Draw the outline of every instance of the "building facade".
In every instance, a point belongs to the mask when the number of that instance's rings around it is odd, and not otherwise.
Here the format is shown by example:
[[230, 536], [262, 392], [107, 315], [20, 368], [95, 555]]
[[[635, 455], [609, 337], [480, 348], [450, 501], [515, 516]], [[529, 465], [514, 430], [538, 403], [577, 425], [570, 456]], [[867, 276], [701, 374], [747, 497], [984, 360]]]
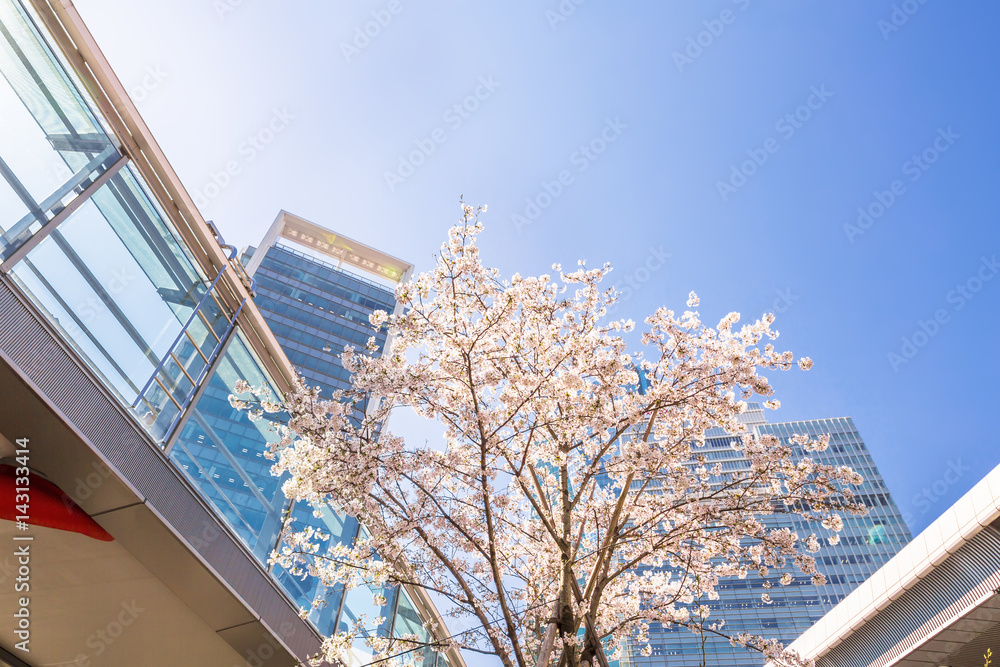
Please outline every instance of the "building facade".
[[349, 373], [342, 367], [340, 356], [346, 345], [361, 351], [374, 334], [380, 353], [385, 343], [385, 331], [374, 332], [368, 318], [374, 311], [396, 312], [394, 285], [411, 277], [412, 265], [282, 210], [277, 217], [258, 248], [247, 248], [241, 253], [248, 272], [256, 279], [258, 295], [256, 303], [291, 361], [309, 386], [319, 386], [326, 397], [332, 390], [350, 388]]
[[[201, 216], [70, 1], [0, 0], [0, 113], [4, 126], [0, 141], [0, 543], [0, 605], [8, 622], [0, 624], [0, 665], [190, 665], [210, 667], [299, 665], [317, 651], [334, 618], [298, 616], [310, 585], [273, 570], [267, 563], [290, 505], [263, 454], [273, 436], [263, 422], [253, 423], [228, 403], [238, 380], [271, 387], [278, 396], [292, 387], [294, 370], [255, 302], [256, 283], [215, 227]], [[439, 617], [428, 599], [402, 591], [390, 611], [388, 632]], [[371, 591], [347, 593], [344, 609], [371, 603]], [[438, 664], [461, 665], [461, 656], [448, 654]], [[427, 667], [440, 659], [428, 651]]]
[[995, 468], [905, 547], [796, 640], [790, 647], [822, 667], [889, 667], [896, 665], [911, 667], [987, 667], [1000, 657], [1000, 466]]
[[[909, 542], [910, 533], [853, 421], [849, 418], [840, 418], [778, 423], [767, 423], [760, 405], [751, 403], [743, 419], [750, 430], [759, 435], [772, 434], [788, 445], [793, 434], [830, 435], [829, 448], [808, 455], [825, 464], [846, 465], [863, 475], [865, 482], [857, 491], [870, 510], [866, 517], [844, 517], [844, 529], [837, 545], [824, 544], [817, 556], [819, 571], [826, 575], [827, 583], [823, 586], [814, 586], [810, 577], [788, 570], [795, 576], [789, 586], [774, 585], [766, 590], [757, 576], [722, 579], [718, 587], [719, 599], [706, 605], [712, 609], [712, 619], [725, 619], [724, 631], [731, 635], [747, 632], [790, 643], [832, 608]], [[651, 656], [645, 657], [633, 650], [629, 662], [643, 666], [699, 667], [703, 659], [701, 638], [685, 628], [654, 626], [650, 628]], [[707, 432], [705, 446], [696, 450], [709, 465], [719, 463], [725, 473], [750, 469], [741, 452], [731, 447], [738, 438], [718, 428]], [[760, 654], [734, 647], [725, 639], [709, 635], [704, 648], [704, 657], [710, 665], [737, 667], [759, 666], [765, 664]], [[790, 515], [773, 515], [764, 519], [769, 528], [787, 527], [802, 536], [815, 532], [822, 537], [823, 529]], [[767, 592], [772, 604], [762, 602], [761, 595]]]
[[[374, 336], [380, 354], [386, 342], [386, 330], [373, 331], [368, 315], [378, 310], [396, 312], [394, 285], [410, 277], [413, 265], [282, 210], [257, 248], [245, 248], [241, 258], [257, 284], [256, 303], [285, 352], [308, 386], [318, 387], [328, 399], [333, 391], [351, 388], [349, 375], [339, 358], [346, 345], [363, 352], [369, 338]], [[414, 634], [426, 640], [431, 639], [421, 625], [426, 615], [420, 613], [420, 602], [426, 597], [421, 590], [372, 590], [366, 587], [349, 591], [324, 589], [310, 579], [302, 580], [280, 570], [276, 575], [304, 606], [319, 597], [327, 602], [310, 616], [324, 632], [346, 631], [364, 615], [369, 618], [381, 617], [386, 620], [378, 627], [366, 629], [372, 634], [389, 635]], [[297, 503], [290, 513], [295, 527], [313, 526], [330, 536], [330, 544], [351, 544], [365, 529], [353, 518], [322, 507], [318, 518], [310, 505]], [[448, 667], [447, 656], [424, 650], [418, 660], [423, 667]], [[355, 644], [351, 665], [366, 665], [371, 657], [362, 639]], [[385, 606], [377, 607], [371, 601], [376, 594], [386, 598]]]

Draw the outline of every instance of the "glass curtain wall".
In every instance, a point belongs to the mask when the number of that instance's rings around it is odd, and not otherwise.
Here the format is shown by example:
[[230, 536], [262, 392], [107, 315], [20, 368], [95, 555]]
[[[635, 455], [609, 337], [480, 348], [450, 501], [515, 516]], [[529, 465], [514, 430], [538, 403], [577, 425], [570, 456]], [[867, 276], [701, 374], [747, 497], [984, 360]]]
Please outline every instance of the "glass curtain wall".
[[[721, 579], [717, 587], [719, 600], [704, 602], [712, 611], [709, 621], [723, 617], [726, 631], [733, 634], [748, 632], [790, 643], [890, 559], [910, 540], [910, 533], [890, 495], [860, 434], [850, 417], [769, 424], [761, 421], [751, 426], [758, 435], [771, 434], [793, 449], [795, 458], [807, 456], [823, 464], [850, 466], [864, 477], [864, 484], [858, 490], [858, 499], [870, 507], [868, 516], [844, 516], [844, 528], [836, 545], [823, 540], [823, 549], [817, 555], [818, 570], [826, 576], [827, 584], [818, 587], [791, 566], [771, 569], [775, 578], [786, 572], [793, 577], [789, 585], [776, 585], [766, 589], [762, 580], [753, 573], [742, 580], [735, 577]], [[651, 623], [649, 630], [651, 655], [643, 656], [633, 649], [628, 657], [631, 664], [640, 667], [657, 667], [666, 663], [680, 667], [697, 667], [702, 664], [702, 639], [685, 628]], [[738, 437], [725, 434], [724, 429], [709, 429], [704, 445], [696, 450], [711, 465], [719, 464], [724, 472], [749, 472], [750, 466], [742, 451], [732, 448]], [[765, 664], [762, 655], [729, 645], [728, 640], [709, 635], [703, 649], [709, 664], [732, 667], [751, 667]], [[823, 539], [826, 531], [796, 515], [777, 513], [759, 518], [768, 529], [788, 528], [803, 536], [816, 533]], [[823, 452], [806, 453], [790, 439], [799, 433], [811, 436], [831, 435], [829, 447]], [[761, 594], [769, 593], [771, 603], [762, 602]], [[750, 403], [752, 409], [759, 410], [759, 405]]]
[[[395, 306], [394, 296], [388, 289], [322, 260], [279, 243], [272, 246], [253, 251], [266, 253], [255, 275], [259, 291], [256, 302], [288, 356], [308, 385], [320, 387], [327, 398], [334, 390], [350, 388], [349, 374], [342, 366], [339, 358], [346, 344], [360, 351], [373, 333], [368, 318], [369, 313], [381, 309], [391, 313]], [[397, 590], [374, 590], [363, 586], [344, 593], [342, 587], [327, 589], [311, 578], [304, 581], [277, 567], [274, 575], [298, 592], [297, 603], [309, 608], [314, 600], [326, 600], [326, 605], [309, 616], [323, 633], [346, 631], [365, 618], [365, 635], [387, 636], [391, 630]], [[305, 503], [296, 503], [292, 513], [293, 529], [301, 530], [308, 526], [330, 535], [330, 544], [353, 544], [359, 529], [356, 519], [336, 514], [324, 506], [315, 511]], [[374, 334], [380, 351], [385, 342], [386, 333], [384, 329]], [[358, 655], [367, 655], [363, 640], [355, 648]], [[379, 616], [388, 620], [379, 624], [372, 623]]]
[[12, 0], [0, 0], [0, 68], [6, 85], [0, 85], [0, 113], [4, 127], [0, 158], [0, 212], [0, 260], [6, 260], [30, 237], [76, 199], [103, 174], [120, 159], [116, 143], [109, 137], [77, 91], [66, 72], [59, 66], [21, 6]]
[[[135, 416], [156, 442], [164, 445], [174, 440], [170, 456], [264, 564], [276, 541], [282, 514], [288, 504], [263, 455], [272, 436], [263, 422], [252, 423], [228, 404], [228, 397], [241, 377], [255, 385], [271, 384], [235, 327], [234, 316], [215, 297], [211, 284], [218, 276], [205, 276], [120, 151], [67, 69], [63, 67], [25, 7], [13, 0], [0, 0], [0, 118], [4, 124], [0, 149], [0, 265], [105, 384]], [[183, 424], [179, 437], [171, 438], [174, 428]]]
[[[14, 281], [104, 384], [122, 402], [262, 564], [266, 566], [290, 506], [264, 454], [275, 436], [264, 419], [254, 423], [228, 403], [239, 379], [276, 390], [235, 323], [235, 316], [216, 299], [213, 286], [219, 275], [205, 275], [152, 197], [74, 77], [48, 45], [30, 11], [16, 0], [0, 0], [0, 119], [5, 129], [0, 135], [0, 271]], [[393, 621], [397, 591], [325, 589], [315, 578], [299, 579], [277, 569], [272, 574], [296, 603], [308, 607], [313, 599], [328, 598], [328, 604], [308, 617], [321, 632], [330, 633], [364, 615], [388, 619], [370, 632], [411, 632], [424, 637], [419, 618], [404, 594], [399, 600], [400, 622]], [[318, 518], [305, 506], [292, 509], [291, 521], [321, 527], [336, 542], [352, 543], [360, 531], [356, 520], [327, 511]], [[438, 654], [428, 651], [423, 664], [431, 667]], [[374, 596], [385, 596], [387, 605], [375, 605]]]
[[[172, 344], [208, 290], [208, 285], [134, 175], [117, 146], [44, 41], [22, 6], [12, 0], [0, 0], [0, 68], [6, 85], [0, 85], [0, 111], [6, 128], [0, 141], [0, 170], [5, 180], [0, 192], [0, 255], [4, 267], [36, 301], [110, 387], [129, 405], [136, 403], [138, 414], [155, 438], [165, 440], [229, 325], [229, 319], [215, 299], [208, 299], [178, 346]], [[146, 388], [155, 371], [158, 378]]]
[[284, 513], [289, 505], [280, 487], [284, 479], [271, 475], [271, 462], [264, 455], [269, 445], [277, 439], [266, 418], [251, 423], [246, 413], [232, 407], [228, 396], [236, 394], [235, 385], [241, 378], [254, 386], [268, 386], [274, 396], [278, 395], [240, 334], [231, 342], [207, 383], [202, 396], [192, 408], [170, 452], [170, 458], [179, 466], [246, 543], [261, 563], [266, 563], [278, 538]]

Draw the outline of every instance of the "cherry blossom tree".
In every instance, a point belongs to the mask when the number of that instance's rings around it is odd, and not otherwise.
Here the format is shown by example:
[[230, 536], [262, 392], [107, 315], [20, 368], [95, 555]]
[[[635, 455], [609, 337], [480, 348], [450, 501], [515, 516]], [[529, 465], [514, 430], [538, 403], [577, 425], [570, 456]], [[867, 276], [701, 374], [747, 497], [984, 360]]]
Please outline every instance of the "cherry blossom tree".
[[[287, 533], [277, 561], [293, 571], [318, 577], [328, 586], [419, 586], [443, 601], [449, 625], [462, 630], [446, 641], [466, 651], [495, 655], [505, 667], [599, 665], [631, 648], [648, 652], [648, 624], [687, 626], [695, 632], [725, 634], [725, 627], [708, 612], [721, 578], [756, 576], [780, 586], [791, 582], [793, 568], [823, 583], [815, 563], [820, 537], [767, 527], [767, 515], [793, 512], [837, 537], [844, 513], [863, 513], [850, 488], [862, 481], [850, 468], [820, 464], [808, 455], [827, 446], [827, 438], [754, 436], [740, 419], [749, 398], [773, 394], [764, 372], [791, 369], [793, 354], [774, 350], [773, 314], [738, 327], [739, 313], [729, 313], [714, 328], [700, 321], [694, 292], [681, 315], [661, 307], [643, 321], [642, 352], [629, 352], [624, 336], [635, 329], [633, 321], [606, 319], [616, 291], [601, 286], [612, 267], [564, 269], [555, 264], [552, 275], [503, 277], [480, 260], [481, 212], [463, 203], [463, 219], [450, 232], [433, 269], [396, 288], [400, 314], [374, 313], [371, 325], [389, 329], [384, 353], [344, 351], [343, 362], [353, 376], [353, 389], [323, 401], [317, 389], [299, 386], [279, 404], [257, 390], [255, 399], [231, 399], [255, 418], [284, 409], [289, 416], [272, 451], [275, 474], [291, 474], [283, 489], [288, 496], [357, 517], [367, 533], [352, 545], [330, 545], [310, 529]], [[744, 471], [724, 471], [701, 454], [706, 430], [717, 426], [730, 433], [747, 461]], [[403, 406], [443, 425], [441, 442], [410, 442], [391, 431], [390, 414]], [[774, 640], [745, 634], [730, 639], [785, 665], [806, 664]], [[349, 648], [360, 627], [326, 640], [322, 658], [332, 661]], [[375, 661], [404, 652], [399, 642], [371, 639]]]

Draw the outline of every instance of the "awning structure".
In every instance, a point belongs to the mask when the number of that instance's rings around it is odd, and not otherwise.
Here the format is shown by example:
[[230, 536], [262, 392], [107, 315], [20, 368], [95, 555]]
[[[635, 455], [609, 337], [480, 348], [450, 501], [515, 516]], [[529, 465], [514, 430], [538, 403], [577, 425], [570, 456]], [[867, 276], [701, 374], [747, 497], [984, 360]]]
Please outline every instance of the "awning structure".
[[817, 667], [970, 667], [984, 665], [986, 652], [991, 649], [995, 658], [1000, 656], [1000, 469], [999, 465], [894, 557], [790, 646], [802, 655], [816, 660]]

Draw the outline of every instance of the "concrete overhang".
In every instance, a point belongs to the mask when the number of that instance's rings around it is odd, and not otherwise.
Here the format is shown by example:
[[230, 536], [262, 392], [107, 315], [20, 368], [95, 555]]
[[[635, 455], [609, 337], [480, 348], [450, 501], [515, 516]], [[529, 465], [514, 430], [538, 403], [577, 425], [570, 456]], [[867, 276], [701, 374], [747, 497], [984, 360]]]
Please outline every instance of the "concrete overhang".
[[1000, 469], [999, 465], [868, 579], [789, 646], [806, 658], [816, 659], [818, 667], [890, 667], [896, 665], [927, 665], [959, 667], [981, 663], [985, 648], [1000, 648]]

